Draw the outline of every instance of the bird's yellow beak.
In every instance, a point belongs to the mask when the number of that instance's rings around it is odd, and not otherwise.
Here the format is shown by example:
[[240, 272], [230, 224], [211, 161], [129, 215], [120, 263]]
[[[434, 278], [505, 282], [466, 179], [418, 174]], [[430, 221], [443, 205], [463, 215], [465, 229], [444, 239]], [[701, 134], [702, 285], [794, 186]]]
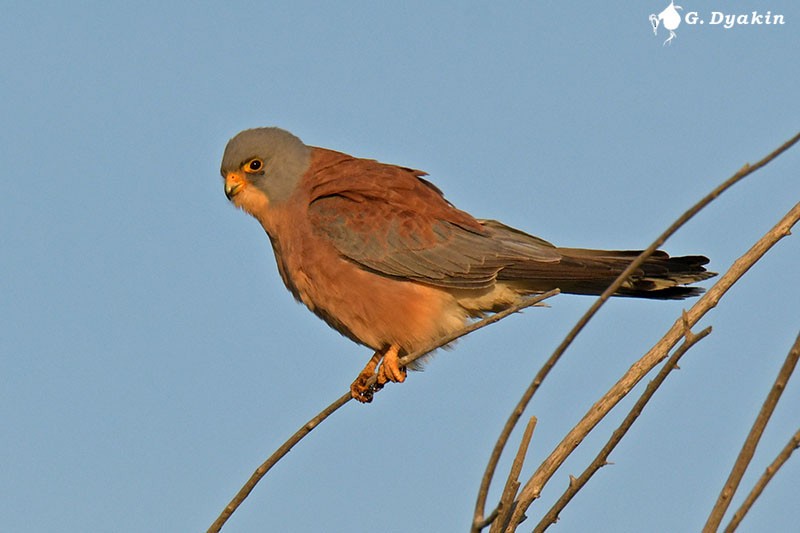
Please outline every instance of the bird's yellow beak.
[[245, 172], [241, 169], [237, 169], [226, 173], [224, 180], [224, 188], [225, 194], [229, 201], [236, 207], [245, 211], [260, 220], [263, 215], [268, 211], [269, 204], [269, 200], [265, 193], [251, 182]]
[[228, 173], [225, 177], [225, 181], [224, 188], [226, 197], [232, 201], [234, 196], [239, 193], [246, 184], [245, 177], [241, 171], [234, 171]]

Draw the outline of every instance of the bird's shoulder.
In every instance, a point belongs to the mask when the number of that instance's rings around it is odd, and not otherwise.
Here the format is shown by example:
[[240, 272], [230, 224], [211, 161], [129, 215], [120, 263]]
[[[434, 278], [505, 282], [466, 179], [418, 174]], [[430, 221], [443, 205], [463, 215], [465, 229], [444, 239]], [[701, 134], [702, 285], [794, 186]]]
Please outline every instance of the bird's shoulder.
[[407, 167], [380, 162], [376, 160], [357, 158], [341, 152], [320, 148], [313, 148], [311, 164], [306, 175], [305, 185], [311, 212], [341, 218], [356, 218], [369, 216], [374, 224], [386, 224], [415, 218], [417, 222], [445, 221], [481, 233], [484, 228], [473, 216], [457, 209], [446, 200], [441, 190], [424, 178], [427, 174], [423, 171]]

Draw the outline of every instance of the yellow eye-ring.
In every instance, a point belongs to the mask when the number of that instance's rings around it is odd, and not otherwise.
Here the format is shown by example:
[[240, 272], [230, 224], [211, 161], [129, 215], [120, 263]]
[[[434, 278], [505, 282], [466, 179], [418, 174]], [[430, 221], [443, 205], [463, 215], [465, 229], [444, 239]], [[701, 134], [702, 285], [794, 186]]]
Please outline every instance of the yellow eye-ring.
[[245, 163], [244, 168], [245, 172], [250, 173], [257, 173], [262, 171], [264, 165], [262, 159], [254, 158]]

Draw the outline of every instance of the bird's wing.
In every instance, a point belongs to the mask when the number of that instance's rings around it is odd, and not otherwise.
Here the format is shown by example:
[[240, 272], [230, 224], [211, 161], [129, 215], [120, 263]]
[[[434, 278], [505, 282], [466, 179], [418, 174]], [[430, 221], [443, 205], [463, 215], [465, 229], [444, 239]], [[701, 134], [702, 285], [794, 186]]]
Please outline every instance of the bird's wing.
[[561, 256], [551, 244], [493, 221], [479, 221], [448, 203], [437, 188], [422, 178], [423, 172], [369, 160], [357, 159], [342, 155], [311, 171], [309, 218], [314, 232], [329, 241], [342, 256], [366, 269], [387, 276], [418, 281], [447, 288], [482, 288], [491, 286], [503, 268], [523, 262], [527, 264], [538, 263], [545, 269], [560, 261]]

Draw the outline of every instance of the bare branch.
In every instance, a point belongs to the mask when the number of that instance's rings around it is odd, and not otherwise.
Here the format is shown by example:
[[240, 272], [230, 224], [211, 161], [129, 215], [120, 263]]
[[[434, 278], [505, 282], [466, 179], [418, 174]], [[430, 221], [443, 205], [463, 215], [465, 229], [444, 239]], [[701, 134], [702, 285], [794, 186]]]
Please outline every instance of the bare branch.
[[800, 218], [800, 203], [798, 203], [769, 231], [749, 250], [733, 264], [729, 270], [686, 312], [684, 317], [678, 319], [660, 341], [629, 369], [623, 377], [599, 400], [590, 409], [576, 426], [568, 433], [534, 473], [521, 491], [511, 523], [518, 524], [523, 514], [534, 500], [538, 498], [542, 488], [566, 459], [585, 437], [620, 400], [656, 365], [665, 358], [667, 354], [683, 337], [686, 321], [691, 328], [710, 310], [716, 306], [719, 301], [732, 285], [780, 239], [790, 234], [790, 229]]
[[519, 446], [518, 450], [509, 472], [502, 496], [498, 505], [498, 515], [490, 530], [493, 533], [504, 531], [511, 517], [513, 509], [513, 504], [520, 486], [519, 477], [533, 432], [537, 421], [536, 417], [531, 417], [527, 425]]
[[736, 173], [713, 190], [683, 214], [631, 263], [601, 295], [578, 321], [538, 372], [512, 412], [498, 438], [489, 460], [480, 484], [474, 511], [471, 533], [478, 533], [483, 527], [477, 527], [486, 522], [484, 518], [488, 491], [504, 448], [519, 419], [540, 385], [576, 337], [602, 306], [643, 263], [653, 253], [671, 236], [695, 215], [730, 187], [769, 163], [800, 140], [800, 132], [754, 165], [746, 164]]
[[259, 466], [215, 521], [208, 529], [208, 533], [214, 533], [219, 532], [225, 523], [246, 498], [268, 471], [302, 439], [330, 415], [352, 399], [349, 392], [337, 399], [317, 415], [306, 423], [285, 442], [263, 463]]
[[714, 506], [702, 531], [712, 533], [717, 531], [726, 511], [753, 456], [766, 426], [800, 358], [800, 334], [798, 334], [797, 339], [787, 355], [775, 381], [767, 396], [734, 464], [730, 474]]
[[800, 448], [800, 429], [791, 438], [787, 444], [772, 463], [767, 468], [740, 507], [734, 514], [729, 524], [725, 529], [725, 533], [731, 533], [736, 530], [742, 520], [766, 486], [771, 480], [777, 472], [789, 458], [796, 449]]
[[681, 358], [687, 351], [711, 332], [711, 326], [706, 328], [696, 335], [688, 329], [688, 319], [684, 336], [686, 340], [670, 357], [642, 394], [618, 428], [613, 432], [611, 437], [596, 457], [583, 473], [577, 478], [571, 477], [568, 487], [559, 499], [544, 516], [534, 529], [534, 532], [542, 532], [557, 520], [560, 513], [564, 508], [598, 470], [608, 463], [608, 457], [628, 431], [639, 416], [649, 401], [671, 372], [676, 368]]
[[[207, 531], [211, 533], [218, 532], [233, 513], [237, 509], [268, 471], [281, 459], [303, 438], [328, 417], [352, 399], [349, 391], [333, 402], [317, 415], [306, 423], [285, 442], [263, 463], [255, 471]], [[504, 310], [472, 323], [458, 331], [400, 359], [400, 365], [407, 365], [433, 351], [452, 342], [457, 339], [477, 330], [492, 324], [508, 316], [540, 303], [546, 299], [559, 294], [560, 290], [556, 289], [551, 291], [527, 298], [516, 304]], [[368, 382], [368, 386], [375, 383], [375, 376]]]

